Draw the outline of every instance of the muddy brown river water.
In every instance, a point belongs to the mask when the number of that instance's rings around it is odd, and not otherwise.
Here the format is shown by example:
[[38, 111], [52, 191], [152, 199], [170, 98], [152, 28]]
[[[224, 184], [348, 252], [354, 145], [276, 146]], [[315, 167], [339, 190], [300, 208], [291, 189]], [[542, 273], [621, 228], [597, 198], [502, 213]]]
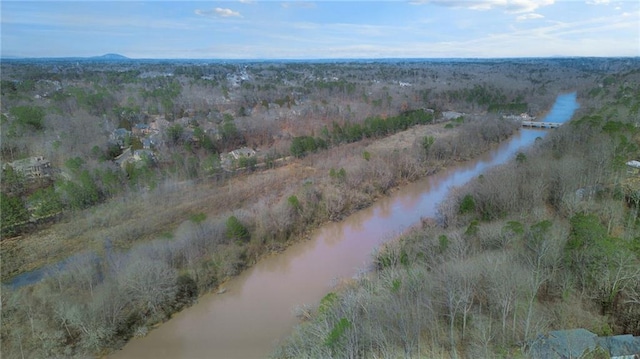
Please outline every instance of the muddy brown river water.
[[[243, 359], [268, 357], [276, 344], [290, 333], [297, 320], [294, 313], [297, 305], [316, 305], [340, 278], [349, 278], [370, 266], [375, 248], [417, 223], [424, 217], [436, 217], [438, 204], [444, 199], [451, 187], [461, 186], [491, 167], [501, 164], [515, 157], [517, 153], [534, 142], [537, 137], [543, 137], [548, 130], [522, 129], [507, 141], [488, 153], [476, 159], [442, 171], [421, 181], [405, 186], [387, 197], [337, 223], [330, 223], [313, 232], [310, 239], [295, 244], [282, 253], [264, 259], [225, 285], [225, 294], [208, 294], [200, 298], [197, 304], [177, 314], [169, 321], [150, 332], [146, 337], [132, 340], [120, 351], [113, 354], [111, 358], [208, 358]], [[545, 120], [551, 122], [563, 122], [570, 119], [577, 107], [575, 94], [560, 95], [556, 103]]]
[[297, 321], [294, 314], [296, 306], [316, 304], [329, 291], [339, 278], [350, 278], [370, 265], [374, 249], [382, 243], [393, 238], [425, 217], [435, 217], [438, 203], [443, 200], [451, 187], [462, 185], [489, 168], [514, 157], [519, 150], [533, 143], [536, 137], [545, 135], [545, 130], [522, 129], [496, 149], [477, 159], [440, 172], [423, 180], [406, 186], [387, 197], [337, 223], [330, 223], [312, 233], [311, 238], [295, 244], [282, 253], [264, 259], [226, 284], [224, 294], [208, 294], [200, 298], [197, 304], [175, 315], [172, 319], [153, 330], [144, 338], [134, 339], [122, 350], [115, 353], [112, 358], [266, 358], [280, 339], [289, 334]]

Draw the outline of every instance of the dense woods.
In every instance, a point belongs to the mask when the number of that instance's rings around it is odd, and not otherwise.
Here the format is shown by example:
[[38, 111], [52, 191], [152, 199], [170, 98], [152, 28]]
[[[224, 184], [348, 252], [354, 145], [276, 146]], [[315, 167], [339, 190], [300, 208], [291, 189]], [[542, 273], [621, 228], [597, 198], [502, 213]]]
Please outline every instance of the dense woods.
[[[526, 351], [526, 340], [543, 330], [575, 324], [601, 331], [638, 333], [638, 283], [637, 196], [626, 181], [624, 163], [638, 154], [638, 63], [622, 59], [596, 59], [443, 63], [203, 63], [135, 62], [38, 63], [11, 61], [2, 63], [2, 282], [2, 357], [60, 357], [98, 355], [122, 346], [132, 336], [144, 336], [152, 325], [166, 319], [267, 253], [281, 250], [316, 226], [367, 206], [394, 188], [479, 154], [509, 137], [520, 125], [502, 115], [542, 115], [561, 91], [578, 91], [582, 117], [550, 135], [516, 160], [455, 191], [442, 206], [439, 226], [429, 227], [387, 245], [376, 257], [376, 274], [323, 299], [313, 318], [277, 354], [286, 357], [334, 357], [467, 355], [477, 348], [500, 357]], [[21, 284], [9, 283], [17, 275], [39, 269], [47, 272], [41, 279]], [[38, 156], [44, 175], [35, 177], [19, 161]], [[448, 120], [445, 111], [458, 111], [460, 115]]]

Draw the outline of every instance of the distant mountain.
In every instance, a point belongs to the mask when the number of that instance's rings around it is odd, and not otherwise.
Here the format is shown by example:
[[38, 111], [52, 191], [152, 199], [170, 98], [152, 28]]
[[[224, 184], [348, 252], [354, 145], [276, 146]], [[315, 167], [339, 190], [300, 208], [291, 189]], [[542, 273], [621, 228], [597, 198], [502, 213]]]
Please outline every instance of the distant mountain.
[[97, 60], [127, 60], [130, 58], [119, 54], [109, 53], [104, 55], [91, 57], [88, 59]]
[[99, 62], [103, 63], [108, 62], [117, 62], [115, 63], [123, 62], [136, 61], [134, 60], [122, 55], [113, 53], [109, 53], [100, 56], [84, 57], [72, 56], [74, 57], [17, 57], [1, 56], [1, 60], [20, 62], [67, 62], [71, 61], [76, 62]]

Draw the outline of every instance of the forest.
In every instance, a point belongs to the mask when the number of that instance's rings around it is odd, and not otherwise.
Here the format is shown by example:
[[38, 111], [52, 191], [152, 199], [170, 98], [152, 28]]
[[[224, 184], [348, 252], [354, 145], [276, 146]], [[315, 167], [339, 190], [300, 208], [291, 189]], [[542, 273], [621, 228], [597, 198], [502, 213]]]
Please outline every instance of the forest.
[[[481, 349], [484, 357], [527, 356], [527, 341], [544, 330], [580, 326], [601, 334], [640, 332], [640, 243], [637, 220], [640, 188], [624, 164], [639, 156], [640, 63], [635, 59], [515, 59], [511, 60], [370, 62], [75, 61], [15, 60], [2, 62], [1, 157], [2, 356], [7, 358], [97, 356], [108, 353], [165, 320], [267, 254], [280, 251], [326, 221], [337, 221], [403, 185], [480, 154], [512, 135], [521, 126], [507, 117], [524, 114], [541, 118], [561, 92], [577, 92], [581, 108], [576, 118], [510, 162], [455, 190], [442, 205], [438, 220], [388, 244], [375, 256], [376, 270], [324, 298], [313, 314], [274, 355], [278, 357], [467, 357]], [[43, 273], [33, 279], [20, 279], [31, 273]], [[396, 134], [404, 140], [388, 142]]]

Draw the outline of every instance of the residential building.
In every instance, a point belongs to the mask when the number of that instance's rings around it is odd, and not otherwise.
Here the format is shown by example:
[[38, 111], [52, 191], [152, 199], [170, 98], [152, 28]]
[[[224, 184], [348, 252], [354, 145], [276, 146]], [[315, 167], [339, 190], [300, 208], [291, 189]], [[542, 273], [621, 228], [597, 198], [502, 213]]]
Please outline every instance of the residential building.
[[638, 175], [640, 172], [640, 161], [635, 160], [631, 160], [631, 161], [626, 162], [627, 170], [627, 174], [634, 175]]
[[15, 161], [7, 164], [12, 167], [14, 171], [19, 172], [27, 178], [32, 179], [44, 177], [49, 177], [51, 174], [51, 168], [50, 161], [45, 159], [41, 156], [35, 156], [24, 159]]
[[542, 335], [532, 342], [529, 351], [531, 357], [537, 359], [560, 359], [581, 358], [590, 353], [602, 353], [613, 359], [640, 359], [640, 337], [635, 337], [632, 335], [621, 335], [604, 337], [600, 337], [593, 333], [585, 329], [581, 328], [577, 329], [551, 331], [546, 335]]

